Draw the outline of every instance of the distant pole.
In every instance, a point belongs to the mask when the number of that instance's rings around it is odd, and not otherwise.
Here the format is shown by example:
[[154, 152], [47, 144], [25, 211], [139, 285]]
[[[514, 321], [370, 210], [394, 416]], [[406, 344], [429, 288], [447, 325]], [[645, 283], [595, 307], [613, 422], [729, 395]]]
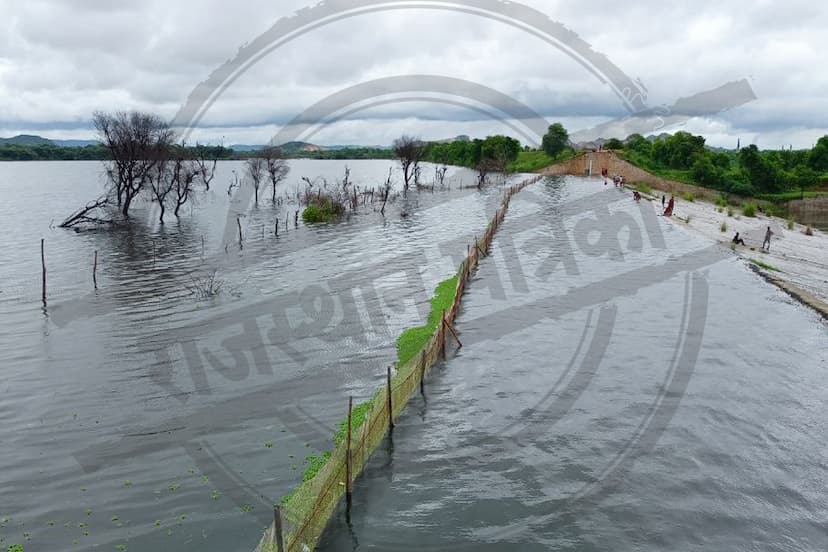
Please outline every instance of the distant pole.
[[237, 222], [239, 237], [239, 243], [241, 244], [243, 240], [242, 229], [240, 222], [240, 218], [238, 216], [237, 218]]
[[98, 253], [97, 249], [94, 253], [93, 270], [93, 280], [94, 288], [97, 289], [97, 283], [96, 274], [98, 259]]
[[205, 248], [205, 242], [204, 237], [202, 234], [201, 239], [202, 253], [202, 257], [204, 256]]
[[41, 250], [42, 272], [42, 301], [45, 307], [46, 304], [46, 283], [47, 279], [46, 275], [45, 254], [45, 239], [41, 239]]
[[278, 218], [277, 221], [275, 225], [275, 236], [279, 237], [278, 236], [278, 228], [279, 224], [278, 223]]
[[351, 484], [352, 472], [352, 455], [351, 446], [352, 438], [351, 431], [352, 417], [353, 397], [349, 397], [347, 422], [346, 461], [346, 497], [348, 508], [350, 508], [352, 496], [352, 488]]

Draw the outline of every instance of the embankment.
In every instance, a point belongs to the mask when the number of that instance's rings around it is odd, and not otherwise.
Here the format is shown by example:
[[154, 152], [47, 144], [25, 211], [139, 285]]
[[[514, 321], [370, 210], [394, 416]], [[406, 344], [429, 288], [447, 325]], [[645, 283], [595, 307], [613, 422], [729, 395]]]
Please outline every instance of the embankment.
[[315, 458], [313, 471], [305, 474], [305, 480], [274, 512], [274, 523], [265, 531], [256, 552], [299, 552], [313, 549], [342, 497], [348, 497], [353, 491], [353, 483], [360, 474], [371, 455], [381, 443], [387, 433], [392, 430], [395, 418], [401, 414], [411, 396], [420, 388], [431, 367], [446, 356], [446, 349], [453, 341], [461, 346], [452, 325], [459, 311], [465, 289], [481, 258], [487, 255], [493, 238], [504, 218], [512, 197], [524, 188], [541, 180], [544, 176], [536, 176], [506, 190], [501, 205], [480, 239], [476, 239], [469, 247], [467, 256], [460, 266], [456, 276], [440, 285], [432, 302], [432, 310], [427, 325], [405, 332], [398, 343], [400, 360], [393, 375], [390, 370], [372, 399], [355, 407], [349, 402], [347, 420], [342, 425], [334, 438], [335, 448], [329, 453]]
[[610, 175], [623, 175], [628, 183], [638, 182], [645, 183], [652, 187], [668, 194], [679, 195], [687, 192], [698, 198], [702, 198], [713, 201], [722, 194], [718, 191], [666, 179], [652, 174], [620, 158], [613, 151], [601, 151], [599, 152], [586, 152], [570, 160], [550, 166], [540, 172], [546, 176], [562, 175], [585, 176], [589, 174], [591, 166], [592, 175], [596, 176], [601, 174], [602, 169], [606, 168]]

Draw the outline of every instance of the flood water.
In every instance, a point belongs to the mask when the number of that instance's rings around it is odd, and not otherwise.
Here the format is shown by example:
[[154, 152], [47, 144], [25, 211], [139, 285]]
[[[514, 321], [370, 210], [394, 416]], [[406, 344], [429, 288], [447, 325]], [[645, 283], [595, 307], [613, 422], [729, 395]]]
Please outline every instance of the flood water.
[[[405, 328], [421, 324], [434, 286], [453, 273], [474, 233], [481, 233], [499, 200], [503, 182], [483, 191], [458, 189], [474, 182], [475, 175], [463, 170], [450, 171], [446, 190], [408, 194], [389, 203], [384, 217], [369, 204], [340, 224], [311, 227], [294, 223], [295, 203], [284, 198], [303, 188], [300, 177], [324, 177], [331, 186], [344, 175], [345, 161], [294, 161], [289, 179], [278, 187], [282, 203], [273, 205], [267, 192], [256, 206], [231, 205], [226, 187], [242, 170], [241, 163], [221, 163], [211, 191], [199, 194], [178, 221], [170, 213], [161, 227], [149, 205], [137, 205], [130, 228], [78, 233], [56, 227], [67, 216], [101, 192], [101, 163], [2, 163], [0, 167], [0, 472], [0, 548], [20, 542], [27, 552], [102, 549], [201, 551], [252, 551], [272, 516], [272, 506], [300, 480], [306, 456], [330, 449], [334, 425], [345, 416], [347, 397], [369, 398], [395, 356], [394, 340]], [[388, 174], [391, 161], [352, 161], [350, 178], [363, 189], [381, 186]], [[212, 273], [225, 286], [217, 299], [198, 299], [189, 289]], [[48, 305], [41, 305], [40, 238], [45, 239]], [[98, 251], [97, 290], [92, 283], [93, 252]], [[235, 210], [241, 212], [242, 244], [237, 242]]]
[[815, 551], [828, 549], [828, 451], [826, 447], [828, 394], [828, 331], [821, 319], [748, 270], [731, 253], [654, 214], [653, 208], [594, 180], [569, 178], [535, 185], [516, 198], [487, 258], [472, 282], [456, 325], [465, 346], [432, 373], [422, 395], [414, 398], [355, 486], [351, 512], [340, 509], [322, 540], [321, 550], [562, 550], [585, 551], [735, 550]]

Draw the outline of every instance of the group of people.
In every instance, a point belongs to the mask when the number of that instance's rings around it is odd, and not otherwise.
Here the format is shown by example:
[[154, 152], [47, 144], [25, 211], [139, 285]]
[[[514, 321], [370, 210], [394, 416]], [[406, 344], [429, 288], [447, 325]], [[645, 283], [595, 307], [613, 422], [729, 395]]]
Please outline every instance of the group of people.
[[[771, 238], [774, 234], [770, 226], [768, 226], [765, 233], [765, 237], [762, 246], [762, 250], [769, 252]], [[745, 245], [744, 239], [741, 237], [739, 232], [736, 233], [731, 242], [736, 245]]]
[[[612, 179], [614, 183], [615, 187], [624, 188], [626, 183], [625, 177], [620, 175], [613, 175]], [[604, 167], [601, 172], [602, 176], [604, 180], [604, 185], [608, 184], [607, 180], [609, 176], [608, 169]]]

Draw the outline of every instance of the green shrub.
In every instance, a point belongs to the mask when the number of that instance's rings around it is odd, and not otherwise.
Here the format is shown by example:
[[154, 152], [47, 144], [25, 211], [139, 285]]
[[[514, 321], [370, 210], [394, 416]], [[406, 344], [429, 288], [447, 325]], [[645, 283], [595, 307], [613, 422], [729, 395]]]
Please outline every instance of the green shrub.
[[744, 216], [749, 217], [756, 217], [757, 205], [754, 203], [745, 203], [742, 207], [742, 212]]
[[344, 208], [328, 199], [324, 199], [316, 204], [308, 205], [301, 215], [304, 222], [309, 224], [320, 223], [333, 222], [339, 219], [344, 213]]
[[680, 197], [686, 201], [690, 202], [694, 202], [695, 198], [695, 197], [692, 193], [688, 192], [681, 192]]
[[795, 226], [795, 221], [791, 218], [790, 217], [787, 221], [787, 229], [790, 230], [794, 230]]
[[718, 196], [715, 203], [717, 207], [721, 209], [726, 208], [728, 205], [727, 198], [721, 195], [719, 196]]
[[726, 221], [723, 221], [720, 228], [721, 232], [723, 233], [727, 232], [728, 228], [727, 223]]
[[734, 211], [732, 207], [728, 207], [727, 209], [727, 213], [728, 217], [733, 217], [734, 213]]

